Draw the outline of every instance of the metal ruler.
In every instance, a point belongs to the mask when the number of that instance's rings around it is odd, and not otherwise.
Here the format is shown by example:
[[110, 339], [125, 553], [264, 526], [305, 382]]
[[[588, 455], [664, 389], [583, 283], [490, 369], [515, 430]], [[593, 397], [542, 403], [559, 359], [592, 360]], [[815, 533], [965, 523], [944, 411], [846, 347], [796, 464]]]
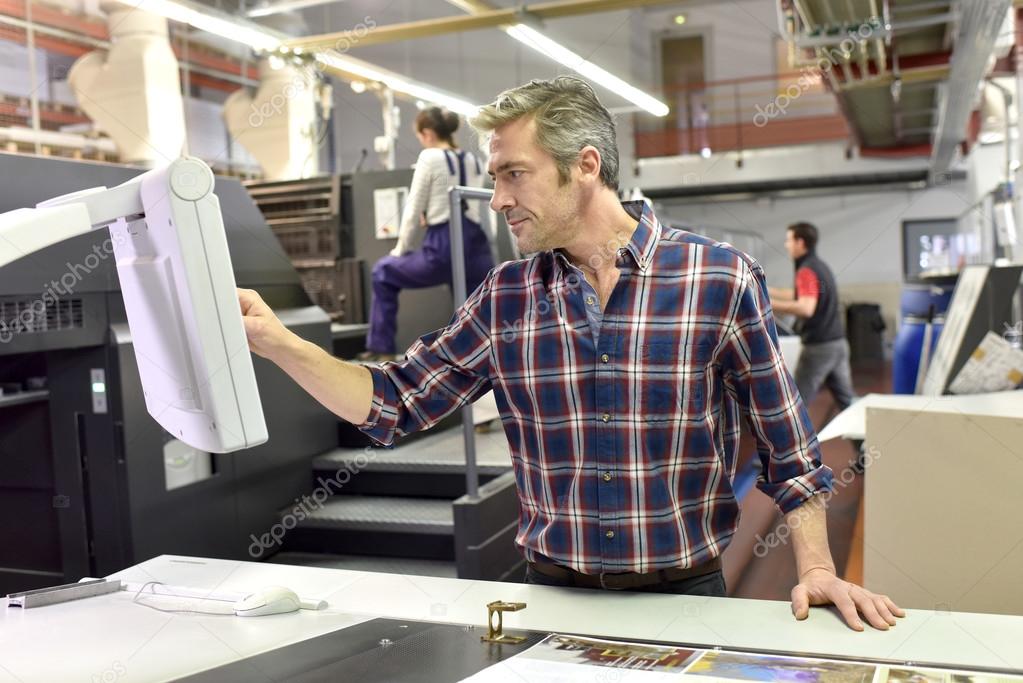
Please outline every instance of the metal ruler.
[[31, 608], [71, 601], [116, 592], [122, 589], [122, 583], [118, 580], [95, 579], [87, 581], [9, 594], [7, 607]]

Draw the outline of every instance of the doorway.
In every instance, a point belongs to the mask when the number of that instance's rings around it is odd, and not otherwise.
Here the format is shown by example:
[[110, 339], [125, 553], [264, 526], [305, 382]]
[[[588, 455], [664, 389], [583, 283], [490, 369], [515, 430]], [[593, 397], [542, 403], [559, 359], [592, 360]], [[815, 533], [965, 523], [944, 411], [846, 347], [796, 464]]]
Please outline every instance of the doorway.
[[661, 61], [662, 86], [671, 111], [664, 120], [665, 131], [677, 131], [678, 153], [698, 153], [705, 148], [709, 150], [708, 127], [711, 122], [710, 103], [702, 85], [706, 80], [704, 57], [704, 39], [702, 35], [668, 36], [662, 38], [660, 47]]

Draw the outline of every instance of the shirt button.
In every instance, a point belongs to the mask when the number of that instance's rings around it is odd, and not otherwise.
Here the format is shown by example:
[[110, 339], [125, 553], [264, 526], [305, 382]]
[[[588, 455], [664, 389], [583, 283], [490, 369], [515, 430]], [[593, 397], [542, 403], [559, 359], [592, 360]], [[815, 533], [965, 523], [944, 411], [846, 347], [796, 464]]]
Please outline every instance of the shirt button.
[[610, 472], [605, 472], [603, 475], [603, 479], [605, 482], [609, 482], [612, 480], [613, 476]]
[[607, 413], [604, 413], [601, 417], [602, 422], [607, 423], [609, 422], [611, 416]]
[[607, 530], [605, 534], [606, 538], [611, 539], [613, 539], [615, 534], [613, 530]]
[[595, 303], [595, 298], [591, 296], [587, 296], [586, 303], [592, 307]]
[[601, 355], [601, 361], [605, 364], [609, 362], [609, 355], [605, 353]]

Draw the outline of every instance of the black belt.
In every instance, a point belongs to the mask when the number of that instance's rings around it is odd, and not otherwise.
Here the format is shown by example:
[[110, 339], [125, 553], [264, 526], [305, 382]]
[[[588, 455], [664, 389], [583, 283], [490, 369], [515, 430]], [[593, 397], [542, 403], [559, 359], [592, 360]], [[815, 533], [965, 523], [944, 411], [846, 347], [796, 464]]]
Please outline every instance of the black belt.
[[585, 574], [563, 566], [546, 562], [528, 562], [529, 566], [537, 572], [546, 576], [557, 579], [571, 581], [572, 585], [579, 587], [601, 588], [612, 590], [625, 590], [693, 578], [712, 573], [721, 569], [720, 557], [716, 557], [706, 563], [690, 568], [667, 568], [645, 573], [624, 572], [618, 573]]

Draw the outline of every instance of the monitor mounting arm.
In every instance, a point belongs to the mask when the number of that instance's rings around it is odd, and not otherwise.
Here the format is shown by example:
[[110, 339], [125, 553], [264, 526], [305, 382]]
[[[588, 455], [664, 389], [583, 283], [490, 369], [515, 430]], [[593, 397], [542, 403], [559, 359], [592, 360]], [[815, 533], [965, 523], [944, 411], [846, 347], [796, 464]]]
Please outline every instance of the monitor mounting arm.
[[0, 214], [0, 267], [18, 259], [66, 240], [106, 226], [122, 218], [135, 219], [142, 217], [145, 213], [140, 193], [139, 177], [113, 188], [97, 187], [61, 196], [38, 204], [36, 208], [24, 208]]

